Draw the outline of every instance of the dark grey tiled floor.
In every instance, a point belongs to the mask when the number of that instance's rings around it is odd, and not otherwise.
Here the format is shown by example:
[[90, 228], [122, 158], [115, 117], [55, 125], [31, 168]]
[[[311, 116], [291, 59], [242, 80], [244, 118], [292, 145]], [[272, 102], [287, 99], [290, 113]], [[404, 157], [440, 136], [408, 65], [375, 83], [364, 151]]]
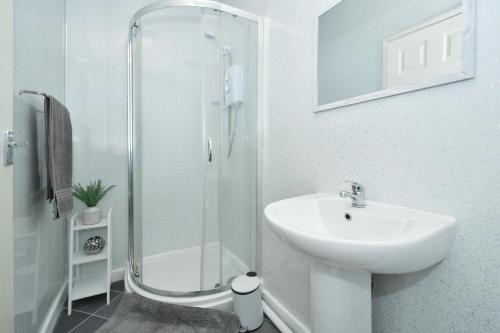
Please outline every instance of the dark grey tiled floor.
[[272, 322], [266, 317], [265, 317], [262, 325], [260, 328], [252, 332], [261, 333], [278, 333], [280, 332]]
[[[106, 295], [104, 294], [80, 300], [73, 302], [72, 314], [68, 317], [66, 304], [61, 311], [53, 333], [93, 333], [109, 319], [117, 307], [121, 298], [124, 293], [124, 285], [122, 280], [111, 284], [111, 301], [109, 305], [106, 305]], [[254, 333], [279, 333], [279, 330], [274, 326], [270, 320], [266, 317], [263, 325]]]
[[111, 316], [118, 305], [121, 298], [124, 292], [124, 285], [123, 281], [113, 282], [111, 286], [111, 301], [109, 305], [106, 305], [106, 295], [104, 294], [83, 299], [73, 302], [72, 313], [69, 317], [67, 314], [67, 302], [61, 311], [55, 327], [53, 333], [91, 333], [98, 329]]

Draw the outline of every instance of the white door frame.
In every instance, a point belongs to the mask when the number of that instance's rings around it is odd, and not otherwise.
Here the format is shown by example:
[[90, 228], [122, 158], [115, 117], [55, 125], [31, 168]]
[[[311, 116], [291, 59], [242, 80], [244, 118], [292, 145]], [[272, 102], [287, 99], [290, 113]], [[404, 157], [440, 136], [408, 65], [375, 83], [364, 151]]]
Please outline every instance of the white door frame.
[[[3, 135], [0, 135], [0, 151], [2, 154], [0, 164], [0, 265], [0, 308], [0, 332], [10, 333], [14, 332], [14, 312], [13, 257], [13, 166], [4, 166], [3, 157]], [[13, 122], [12, 116], [13, 110], [13, 0], [0, 0], [0, 133], [7, 129], [12, 130]]]

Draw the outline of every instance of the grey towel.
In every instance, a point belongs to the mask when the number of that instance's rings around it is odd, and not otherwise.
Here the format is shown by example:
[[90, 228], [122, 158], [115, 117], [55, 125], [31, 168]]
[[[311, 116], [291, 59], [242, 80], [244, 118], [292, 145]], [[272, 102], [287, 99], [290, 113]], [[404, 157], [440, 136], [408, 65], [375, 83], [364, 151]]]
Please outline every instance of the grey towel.
[[176, 333], [237, 333], [240, 327], [238, 318], [235, 314], [212, 309], [206, 309], [176, 305], [154, 301], [135, 294], [126, 294], [122, 298], [118, 307], [112, 316], [96, 333], [165, 333], [169, 332]]
[[52, 96], [45, 97], [45, 104], [44, 108], [45, 114], [45, 124], [46, 142], [45, 147], [47, 171], [47, 198], [51, 203], [53, 200], [53, 206], [54, 219], [68, 215], [72, 210], [73, 206], [72, 187], [72, 128], [70, 116], [67, 108]]

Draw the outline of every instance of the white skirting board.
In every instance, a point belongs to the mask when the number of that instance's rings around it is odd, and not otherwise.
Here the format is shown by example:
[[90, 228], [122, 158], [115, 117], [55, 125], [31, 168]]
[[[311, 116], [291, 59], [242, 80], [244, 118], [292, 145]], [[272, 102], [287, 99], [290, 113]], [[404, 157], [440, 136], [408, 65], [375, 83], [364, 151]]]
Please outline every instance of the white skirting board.
[[67, 295], [67, 287], [68, 289], [67, 281], [65, 281], [58, 293], [51, 304], [49, 310], [39, 331], [39, 333], [49, 333], [53, 332], [53, 330], [57, 321], [59, 313], [63, 306], [64, 301]]
[[[265, 290], [263, 291], [264, 297], [263, 304], [264, 312], [277, 328], [283, 333], [310, 333], [310, 330], [294, 316], [279, 302]], [[61, 288], [51, 304], [49, 311], [38, 333], [48, 333], [52, 332], [56, 324], [60, 309], [63, 307], [63, 303], [66, 297], [67, 291], [67, 280]], [[124, 278], [124, 269], [120, 267], [119, 269], [113, 270], [112, 277], [113, 282], [121, 280]]]
[[[54, 328], [58, 318], [59, 312], [64, 305], [64, 301], [67, 295], [68, 282], [66, 280], [51, 304], [48, 312], [38, 333], [51, 333]], [[124, 276], [124, 268], [120, 268], [112, 271], [112, 282], [123, 280]]]
[[263, 305], [263, 309], [265, 314], [269, 319], [278, 329], [281, 333], [294, 333], [277, 315], [264, 301], [262, 301]]
[[[263, 291], [263, 295], [264, 309], [266, 314], [273, 323], [283, 332], [306, 333], [311, 333], [310, 329], [301, 321], [281, 304], [275, 297], [264, 288]], [[279, 327], [282, 323], [286, 328]], [[268, 308], [268, 312], [266, 312], [266, 307]], [[274, 316], [274, 318], [270, 316]]]
[[111, 281], [114, 282], [122, 280], [124, 280], [125, 275], [124, 277], [125, 272], [124, 267], [123, 267], [116, 269], [112, 270], [111, 277]]
[[[263, 291], [263, 308], [265, 313], [277, 328], [283, 333], [311, 333], [310, 329], [300, 321], [297, 317], [292, 314], [270, 293], [264, 288]], [[112, 271], [112, 282], [123, 280], [125, 271], [124, 268], [119, 268]]]

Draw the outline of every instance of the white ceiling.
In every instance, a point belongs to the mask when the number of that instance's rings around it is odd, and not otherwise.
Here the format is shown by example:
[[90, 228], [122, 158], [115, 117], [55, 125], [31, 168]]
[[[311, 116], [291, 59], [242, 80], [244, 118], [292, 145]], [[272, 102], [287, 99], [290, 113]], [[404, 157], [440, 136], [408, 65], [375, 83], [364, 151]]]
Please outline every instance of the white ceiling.
[[215, 0], [222, 3], [235, 7], [260, 15], [265, 15], [269, 6], [271, 2], [270, 0]]

